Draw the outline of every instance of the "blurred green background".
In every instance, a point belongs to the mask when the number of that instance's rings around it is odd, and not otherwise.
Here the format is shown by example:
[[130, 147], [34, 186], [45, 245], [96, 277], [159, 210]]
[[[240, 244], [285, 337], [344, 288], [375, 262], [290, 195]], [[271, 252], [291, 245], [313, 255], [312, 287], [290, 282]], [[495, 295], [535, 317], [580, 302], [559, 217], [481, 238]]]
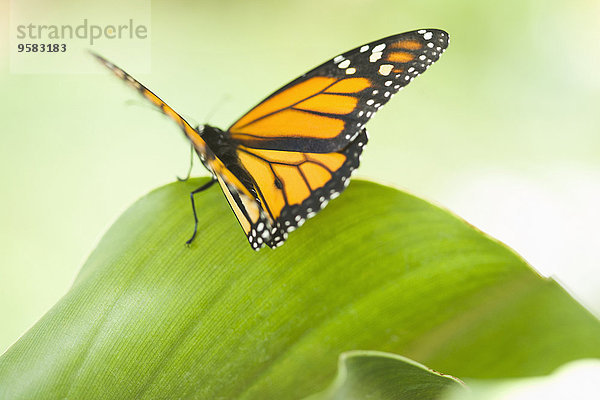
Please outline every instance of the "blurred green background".
[[[600, 313], [599, 233], [600, 210], [600, 2], [591, 0], [559, 1], [509, 0], [504, 2], [363, 0], [225, 1], [153, 1], [151, 7], [151, 72], [134, 75], [183, 115], [224, 128], [273, 90], [339, 53], [380, 37], [418, 28], [442, 28], [451, 34], [450, 46], [440, 61], [390, 102], [368, 125], [371, 139], [358, 176], [396, 186], [449, 209], [510, 246], [545, 275], [553, 275], [596, 314]], [[0, 352], [4, 351], [64, 294], [84, 260], [113, 221], [137, 198], [187, 172], [189, 148], [175, 125], [137, 100], [139, 96], [98, 66], [93, 74], [17, 74], [9, 72], [9, 1], [1, 0], [0, 74], [2, 129], [0, 148], [0, 221]], [[131, 73], [148, 69], [128, 58], [122, 47], [106, 45], [95, 49]], [[38, 13], [70, 13], [70, 2], [44, 2]], [[82, 56], [80, 62], [92, 65], [95, 61]], [[207, 174], [198, 166], [195, 175]]]

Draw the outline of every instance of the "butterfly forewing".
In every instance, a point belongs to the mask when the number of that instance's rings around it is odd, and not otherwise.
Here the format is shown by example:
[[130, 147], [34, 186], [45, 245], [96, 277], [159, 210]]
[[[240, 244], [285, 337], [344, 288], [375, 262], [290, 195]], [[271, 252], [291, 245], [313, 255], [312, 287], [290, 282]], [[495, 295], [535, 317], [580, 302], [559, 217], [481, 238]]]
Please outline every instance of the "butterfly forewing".
[[248, 147], [264, 149], [329, 153], [342, 149], [356, 137], [366, 123], [392, 96], [435, 62], [448, 45], [448, 36], [445, 31], [433, 29], [423, 29], [388, 37], [361, 46], [340, 55], [310, 71], [274, 93], [243, 116], [228, 129], [232, 138], [239, 141]]
[[109, 69], [118, 77], [135, 89], [146, 99], [159, 109], [163, 113], [176, 122], [178, 126], [182, 129], [185, 135], [191, 140], [198, 152], [205, 154], [207, 151], [206, 144], [197, 131], [180, 115], [176, 112], [168, 105], [151, 91], [125, 71], [96, 53], [90, 52], [98, 61]]

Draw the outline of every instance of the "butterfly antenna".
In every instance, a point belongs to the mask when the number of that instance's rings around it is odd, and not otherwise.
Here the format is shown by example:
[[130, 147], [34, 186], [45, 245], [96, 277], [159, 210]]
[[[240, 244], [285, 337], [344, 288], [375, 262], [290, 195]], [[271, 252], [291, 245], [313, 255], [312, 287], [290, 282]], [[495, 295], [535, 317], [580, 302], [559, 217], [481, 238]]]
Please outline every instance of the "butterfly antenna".
[[206, 123], [209, 123], [210, 119], [215, 115], [219, 108], [221, 108], [225, 103], [231, 99], [231, 96], [228, 94], [226, 94], [221, 96], [219, 100], [215, 103], [211, 109], [210, 109], [205, 118]]
[[157, 112], [161, 114], [163, 114], [163, 112], [152, 105], [147, 103], [147, 101], [145, 101], [134, 99], [128, 99], [130, 100], [125, 100], [125, 105], [130, 106], [137, 106]]
[[200, 126], [200, 124], [192, 117], [187, 114], [182, 114], [182, 118], [183, 116], [187, 122], [196, 130], [198, 130]]

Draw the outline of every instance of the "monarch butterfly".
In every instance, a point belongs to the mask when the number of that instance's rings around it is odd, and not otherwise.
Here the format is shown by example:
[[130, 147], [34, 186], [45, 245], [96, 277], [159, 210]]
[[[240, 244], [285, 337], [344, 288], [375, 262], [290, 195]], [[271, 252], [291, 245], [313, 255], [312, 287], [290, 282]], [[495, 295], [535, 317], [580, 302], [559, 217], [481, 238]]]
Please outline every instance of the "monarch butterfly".
[[198, 223], [193, 196], [218, 181], [229, 204], [243, 229], [252, 248], [257, 251], [265, 245], [274, 248], [283, 244], [289, 233], [304, 223], [343, 191], [348, 184], [351, 174], [359, 166], [359, 158], [368, 139], [364, 125], [392, 96], [435, 62], [447, 47], [449, 38], [445, 31], [434, 29], [422, 29], [391, 36], [369, 43], [339, 55], [301, 76], [270, 95], [224, 131], [218, 128], [206, 125], [195, 128], [158, 97], [126, 72], [97, 54], [92, 53], [99, 61], [136, 89], [147, 99], [178, 124], [192, 144], [203, 164], [212, 173], [212, 180], [190, 194], [195, 222], [193, 236], [186, 242], [190, 244], [196, 235]]

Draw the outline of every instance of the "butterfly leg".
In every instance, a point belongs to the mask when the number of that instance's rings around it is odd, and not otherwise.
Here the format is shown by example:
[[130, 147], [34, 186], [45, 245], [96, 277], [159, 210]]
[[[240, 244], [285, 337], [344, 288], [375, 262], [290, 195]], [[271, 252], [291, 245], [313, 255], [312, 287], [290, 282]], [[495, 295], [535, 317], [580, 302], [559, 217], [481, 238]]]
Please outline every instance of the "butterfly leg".
[[207, 189], [211, 187], [217, 181], [216, 179], [212, 179], [212, 180], [203, 185], [190, 193], [191, 204], [192, 206], [195, 224], [194, 222], [194, 230], [192, 235], [190, 239], [186, 241], [186, 245], [190, 245], [194, 239], [197, 233], [198, 221], [196, 210], [195, 206], [194, 195]]
[[178, 176], [176, 176], [177, 180], [181, 182], [187, 181], [190, 177], [193, 166], [194, 156], [194, 147], [192, 143], [190, 143], [190, 163], [189, 168], [187, 174], [185, 178], [181, 178]]

